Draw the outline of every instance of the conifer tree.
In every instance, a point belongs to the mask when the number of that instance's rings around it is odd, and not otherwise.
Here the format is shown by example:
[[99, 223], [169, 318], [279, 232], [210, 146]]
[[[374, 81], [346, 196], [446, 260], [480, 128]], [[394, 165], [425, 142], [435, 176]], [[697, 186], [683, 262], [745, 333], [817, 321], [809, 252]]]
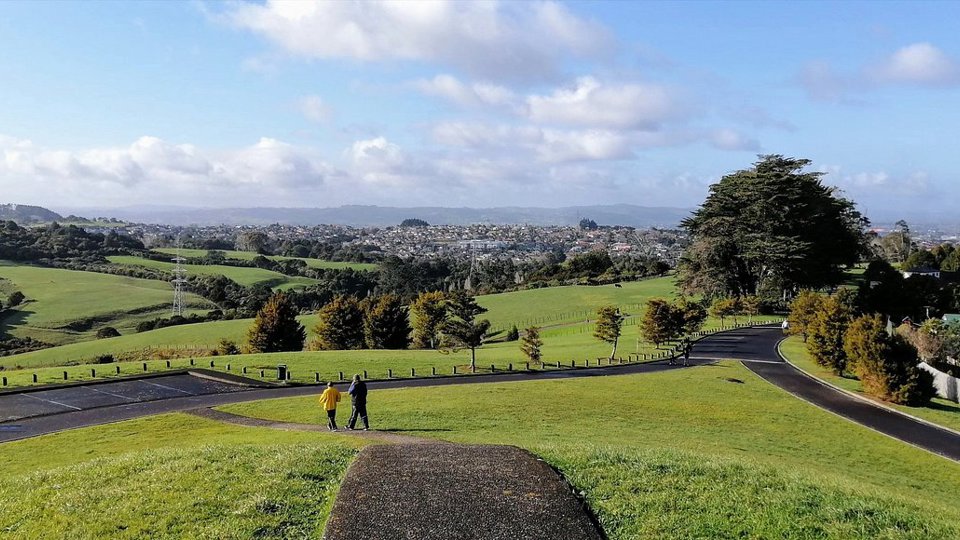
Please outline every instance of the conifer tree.
[[542, 354], [541, 349], [543, 342], [540, 335], [540, 331], [539, 327], [533, 326], [526, 329], [521, 338], [521, 343], [520, 348], [524, 355], [531, 362], [542, 365]]
[[411, 331], [408, 314], [408, 309], [397, 295], [387, 294], [368, 302], [364, 322], [364, 334], [367, 347], [371, 349], [407, 349], [410, 343], [410, 335]]
[[269, 298], [257, 314], [253, 325], [248, 332], [248, 347], [251, 352], [257, 353], [268, 352], [299, 351], [303, 349], [306, 333], [304, 327], [297, 320], [298, 311], [289, 296], [279, 291]]
[[311, 348], [321, 350], [340, 350], [359, 349], [363, 348], [365, 343], [364, 328], [364, 313], [357, 299], [352, 296], [337, 296], [320, 310], [318, 322], [314, 329], [317, 336], [316, 340], [311, 344]]
[[424, 292], [419, 294], [411, 306], [410, 310], [413, 316], [414, 346], [418, 348], [435, 349], [439, 347], [441, 331], [447, 316], [447, 310], [445, 302], [446, 295], [442, 292]]
[[618, 308], [611, 305], [600, 307], [597, 311], [597, 318], [593, 335], [597, 339], [608, 343], [612, 345], [610, 357], [611, 361], [615, 356], [619, 339], [622, 334], [622, 326], [624, 317]]

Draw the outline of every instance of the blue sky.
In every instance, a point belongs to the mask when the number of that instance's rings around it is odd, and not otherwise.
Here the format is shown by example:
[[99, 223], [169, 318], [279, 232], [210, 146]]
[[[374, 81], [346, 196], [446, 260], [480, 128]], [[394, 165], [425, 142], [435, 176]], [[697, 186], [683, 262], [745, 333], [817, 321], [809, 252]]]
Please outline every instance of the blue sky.
[[328, 206], [344, 204], [483, 206], [554, 206], [584, 204], [698, 205], [711, 182], [769, 152], [804, 157], [871, 214], [950, 212], [960, 200], [955, 132], [960, 123], [960, 3], [692, 2], [407, 2], [392, 3], [0, 2], [0, 186], [3, 201], [64, 207], [178, 204], [201, 206]]

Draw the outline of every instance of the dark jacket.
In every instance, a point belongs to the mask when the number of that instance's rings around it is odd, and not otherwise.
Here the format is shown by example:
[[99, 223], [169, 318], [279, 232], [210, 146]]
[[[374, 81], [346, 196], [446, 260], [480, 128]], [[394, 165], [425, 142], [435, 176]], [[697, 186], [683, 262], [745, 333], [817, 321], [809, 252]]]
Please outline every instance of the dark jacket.
[[354, 405], [365, 405], [367, 396], [367, 389], [366, 384], [362, 381], [358, 381], [351, 384], [348, 393], [351, 397], [351, 400]]

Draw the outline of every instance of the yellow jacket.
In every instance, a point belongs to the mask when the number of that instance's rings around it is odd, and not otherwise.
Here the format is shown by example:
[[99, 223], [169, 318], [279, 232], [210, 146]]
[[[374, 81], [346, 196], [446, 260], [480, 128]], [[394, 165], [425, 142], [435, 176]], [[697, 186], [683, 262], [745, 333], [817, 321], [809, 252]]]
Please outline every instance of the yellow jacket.
[[319, 398], [319, 403], [323, 406], [326, 411], [334, 410], [337, 408], [337, 404], [340, 400], [340, 392], [336, 389], [332, 387], [327, 387]]

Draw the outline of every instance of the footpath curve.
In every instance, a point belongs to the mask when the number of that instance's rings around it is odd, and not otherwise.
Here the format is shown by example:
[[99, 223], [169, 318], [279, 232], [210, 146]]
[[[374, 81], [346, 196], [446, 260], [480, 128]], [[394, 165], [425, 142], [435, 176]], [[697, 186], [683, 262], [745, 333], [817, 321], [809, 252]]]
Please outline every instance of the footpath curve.
[[916, 419], [865, 399], [852, 396], [808, 375], [787, 362], [780, 354], [778, 346], [784, 338], [779, 327], [755, 327], [735, 330], [723, 333], [701, 341], [694, 349], [694, 355], [700, 360], [725, 358], [739, 360], [749, 369], [762, 378], [797, 397], [846, 419], [917, 447], [956, 461], [960, 461], [960, 434]]

